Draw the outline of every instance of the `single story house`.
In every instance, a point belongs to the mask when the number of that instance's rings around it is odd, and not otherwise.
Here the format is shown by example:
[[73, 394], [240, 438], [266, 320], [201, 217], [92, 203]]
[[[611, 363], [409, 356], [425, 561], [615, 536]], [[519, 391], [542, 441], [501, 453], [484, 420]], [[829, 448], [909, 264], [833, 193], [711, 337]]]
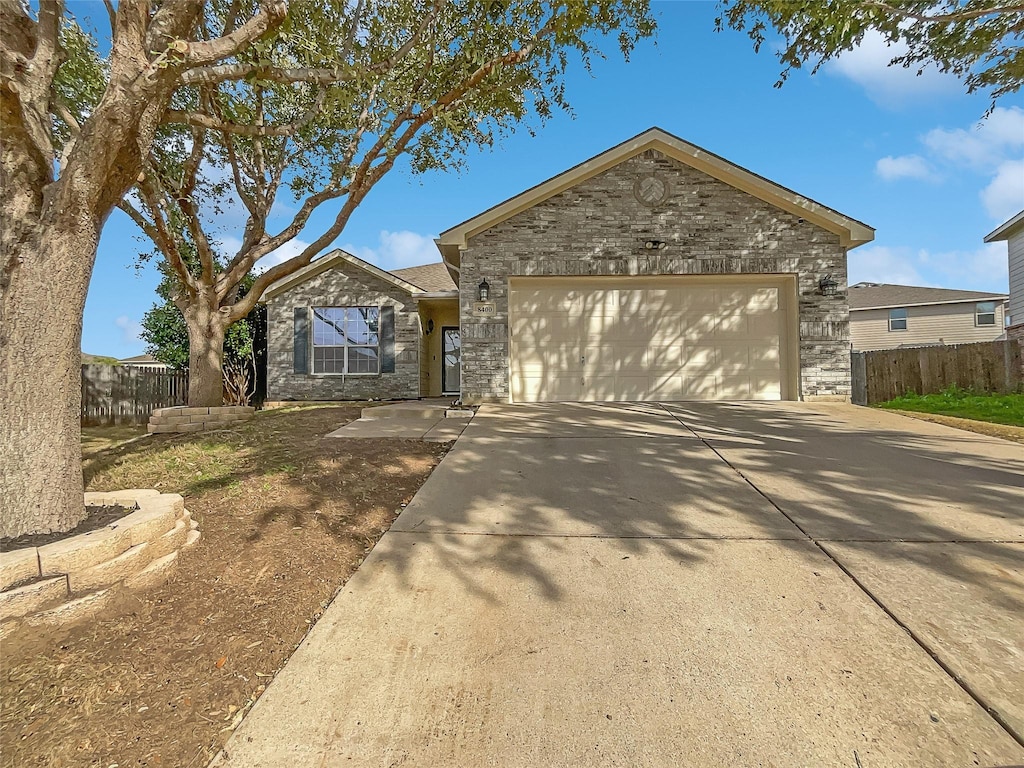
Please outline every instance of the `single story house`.
[[849, 399], [850, 359], [847, 251], [874, 239], [872, 228], [655, 127], [443, 232], [437, 241], [442, 263], [388, 272], [339, 250], [270, 286], [263, 297], [268, 310], [268, 398], [317, 400], [458, 395], [466, 402]]
[[169, 370], [169, 366], [161, 362], [151, 355], [147, 354], [140, 355], [118, 360], [116, 364], [134, 368], [140, 368], [149, 370], [164, 371]]
[[855, 351], [958, 344], [991, 341], [1001, 338], [1004, 332], [1004, 315], [1006, 294], [864, 282], [849, 287], [851, 345]]
[[1006, 241], [1008, 246], [1009, 292], [1006, 325], [1007, 338], [1019, 340], [1024, 345], [1024, 209], [984, 238], [985, 243]]

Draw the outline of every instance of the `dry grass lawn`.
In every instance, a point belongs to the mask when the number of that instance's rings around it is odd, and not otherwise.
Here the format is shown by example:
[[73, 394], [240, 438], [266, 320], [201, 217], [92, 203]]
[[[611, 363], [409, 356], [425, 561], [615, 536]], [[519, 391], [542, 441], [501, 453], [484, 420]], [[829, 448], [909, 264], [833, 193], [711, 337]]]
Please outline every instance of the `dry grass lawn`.
[[181, 766], [204, 766], [276, 674], [326, 606], [446, 452], [448, 446], [415, 441], [326, 439], [322, 436], [360, 415], [358, 406], [297, 408], [262, 412], [254, 420], [234, 428], [196, 436], [155, 436], [131, 443], [91, 450], [85, 462], [88, 491], [138, 487], [181, 493], [203, 533], [198, 545], [182, 554], [174, 576], [165, 585], [128, 595], [100, 617], [54, 633], [19, 629], [2, 647], [3, 705], [0, 714], [0, 753], [3, 766]]

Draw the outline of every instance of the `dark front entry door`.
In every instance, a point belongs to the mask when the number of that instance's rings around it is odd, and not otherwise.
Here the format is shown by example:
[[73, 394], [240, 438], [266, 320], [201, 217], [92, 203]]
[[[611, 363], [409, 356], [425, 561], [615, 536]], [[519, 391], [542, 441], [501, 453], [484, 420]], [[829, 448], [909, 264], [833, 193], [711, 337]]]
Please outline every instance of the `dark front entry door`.
[[460, 394], [460, 377], [461, 347], [460, 329], [456, 327], [443, 327], [442, 332], [443, 341], [442, 388], [444, 394]]

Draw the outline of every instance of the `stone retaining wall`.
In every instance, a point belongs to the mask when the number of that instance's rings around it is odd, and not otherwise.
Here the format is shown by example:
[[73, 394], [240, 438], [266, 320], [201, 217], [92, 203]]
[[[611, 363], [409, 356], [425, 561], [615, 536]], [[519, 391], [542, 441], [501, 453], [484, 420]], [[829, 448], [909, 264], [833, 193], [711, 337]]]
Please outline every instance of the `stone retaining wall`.
[[148, 425], [148, 433], [179, 433], [196, 432], [226, 427], [253, 418], [256, 408], [249, 406], [194, 407], [179, 406], [158, 409], [153, 412]]
[[31, 547], [0, 553], [0, 638], [5, 637], [22, 622], [32, 626], [52, 626], [74, 621], [106, 605], [120, 586], [133, 590], [162, 582], [176, 563], [179, 551], [196, 543], [200, 537], [197, 524], [190, 516], [179, 494], [162, 494], [155, 490], [127, 490], [115, 492], [85, 493], [85, 505], [90, 506], [116, 505], [136, 508], [124, 517], [101, 528], [38, 547]]

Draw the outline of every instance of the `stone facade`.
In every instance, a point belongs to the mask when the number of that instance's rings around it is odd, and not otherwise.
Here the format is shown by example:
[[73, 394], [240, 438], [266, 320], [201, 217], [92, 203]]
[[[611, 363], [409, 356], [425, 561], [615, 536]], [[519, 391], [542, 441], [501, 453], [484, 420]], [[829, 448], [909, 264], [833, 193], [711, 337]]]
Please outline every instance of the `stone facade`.
[[[461, 258], [462, 396], [467, 403], [506, 402], [509, 398], [508, 278], [518, 276], [644, 276], [665, 275], [796, 274], [799, 309], [799, 395], [801, 399], [848, 399], [850, 394], [850, 356], [846, 254], [838, 236], [654, 150], [647, 150], [470, 238]], [[655, 172], [669, 183], [669, 197], [652, 209], [638, 201], [633, 189], [638, 178]], [[472, 307], [478, 283], [486, 277], [497, 312], [493, 317], [473, 317]], [[817, 282], [828, 273], [839, 283], [835, 296], [821, 296]], [[664, 250], [645, 250], [648, 239], [667, 242]]]
[[[268, 400], [335, 400], [380, 398], [391, 399], [417, 398], [420, 394], [420, 321], [416, 304], [409, 292], [350, 263], [341, 261], [317, 275], [268, 300], [267, 360]], [[395, 318], [395, 372], [372, 375], [331, 375], [294, 372], [294, 311], [296, 307], [393, 306]]]

